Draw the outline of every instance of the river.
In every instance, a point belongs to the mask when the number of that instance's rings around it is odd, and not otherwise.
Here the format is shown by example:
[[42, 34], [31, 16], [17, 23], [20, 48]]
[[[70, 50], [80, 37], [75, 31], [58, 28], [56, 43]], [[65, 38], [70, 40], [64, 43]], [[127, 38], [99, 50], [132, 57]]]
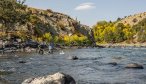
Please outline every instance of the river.
[[[146, 84], [146, 48], [133, 48], [127, 47], [129, 48], [104, 48], [100, 49], [96, 48], [78, 49], [70, 49], [62, 50], [66, 53], [62, 55], [61, 56], [60, 51], [57, 51], [52, 54], [48, 54], [42, 55], [35, 53], [26, 54], [24, 53], [15, 54], [17, 55], [12, 54], [9, 56], [5, 58], [1, 58], [0, 61], [0, 70], [6, 70], [13, 71], [13, 73], [5, 75], [0, 75], [1, 78], [7, 80], [11, 84], [21, 84], [22, 81], [28, 78], [42, 76], [52, 74], [58, 72], [62, 72], [70, 75], [76, 80], [77, 84]], [[127, 69], [123, 68], [129, 63], [138, 63], [143, 64], [144, 68], [145, 69]], [[70, 56], [78, 56], [80, 60], [70, 60], [66, 59]], [[119, 64], [115, 66], [110, 64], [108, 64], [112, 62], [116, 62]], [[25, 63], [20, 63], [18, 62], [22, 60], [27, 62]]]

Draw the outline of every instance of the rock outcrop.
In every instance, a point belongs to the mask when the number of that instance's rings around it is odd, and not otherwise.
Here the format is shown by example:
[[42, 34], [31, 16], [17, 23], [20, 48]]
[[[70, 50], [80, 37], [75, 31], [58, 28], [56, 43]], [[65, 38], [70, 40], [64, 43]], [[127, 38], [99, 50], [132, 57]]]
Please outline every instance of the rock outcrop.
[[27, 79], [23, 82], [21, 83], [24, 84], [76, 84], [75, 80], [70, 76], [66, 74], [61, 73], [57, 72], [59, 73], [55, 73], [54, 75], [43, 76], [45, 77], [31, 78]]

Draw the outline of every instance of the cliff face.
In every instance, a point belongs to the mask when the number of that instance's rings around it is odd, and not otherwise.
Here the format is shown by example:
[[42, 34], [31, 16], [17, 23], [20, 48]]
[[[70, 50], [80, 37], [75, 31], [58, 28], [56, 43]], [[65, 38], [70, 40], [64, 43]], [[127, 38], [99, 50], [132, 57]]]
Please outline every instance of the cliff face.
[[21, 30], [26, 31], [32, 34], [33, 35], [37, 35], [37, 33], [41, 33], [42, 34], [48, 32], [49, 32], [53, 35], [66, 35], [79, 33], [84, 35], [88, 37], [92, 36], [91, 35], [91, 31], [90, 31], [91, 29], [87, 26], [81, 24], [76, 20], [73, 19], [69, 16], [61, 13], [55, 12], [51, 11], [53, 10], [47, 9], [49, 10], [44, 10], [32, 8], [27, 8], [26, 11], [28, 13], [29, 17], [26, 19], [28, 19], [26, 23], [22, 25], [18, 25], [20, 24], [18, 22], [15, 26], [15, 30]]

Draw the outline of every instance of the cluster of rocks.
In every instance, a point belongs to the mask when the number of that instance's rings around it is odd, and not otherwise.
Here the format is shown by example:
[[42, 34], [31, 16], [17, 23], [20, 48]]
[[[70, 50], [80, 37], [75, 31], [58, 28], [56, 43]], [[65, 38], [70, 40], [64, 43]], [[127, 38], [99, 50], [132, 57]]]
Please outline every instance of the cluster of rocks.
[[[130, 63], [126, 65], [125, 68], [128, 69], [144, 69], [143, 65], [136, 63]], [[80, 59], [76, 56], [69, 56], [68, 59], [71, 60], [77, 60]], [[115, 66], [119, 64], [116, 62], [110, 62], [107, 64]], [[121, 59], [120, 56], [119, 58]]]

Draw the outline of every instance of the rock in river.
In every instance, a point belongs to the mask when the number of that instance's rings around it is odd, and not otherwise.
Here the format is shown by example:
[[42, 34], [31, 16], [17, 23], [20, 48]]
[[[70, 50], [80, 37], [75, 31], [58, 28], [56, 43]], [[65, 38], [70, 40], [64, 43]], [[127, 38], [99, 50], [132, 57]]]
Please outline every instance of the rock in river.
[[4, 70], [0, 70], [0, 75], [8, 75], [13, 73], [13, 71], [7, 70], [9, 71]]
[[70, 60], [76, 60], [80, 59], [76, 56], [71, 56], [67, 58]]
[[117, 62], [111, 62], [107, 64], [115, 66], [117, 65]]
[[127, 64], [125, 68], [138, 69], [144, 69], [144, 68], [141, 64], [133, 63], [129, 63], [131, 64]]
[[75, 80], [70, 76], [66, 74], [58, 72], [59, 73], [55, 73], [54, 75], [43, 76], [45, 77], [31, 78], [27, 79], [23, 82], [21, 83], [24, 84], [76, 84]]
[[0, 78], [0, 84], [10, 84], [8, 81], [2, 78]]
[[26, 61], [20, 60], [19, 63], [26, 63]]

